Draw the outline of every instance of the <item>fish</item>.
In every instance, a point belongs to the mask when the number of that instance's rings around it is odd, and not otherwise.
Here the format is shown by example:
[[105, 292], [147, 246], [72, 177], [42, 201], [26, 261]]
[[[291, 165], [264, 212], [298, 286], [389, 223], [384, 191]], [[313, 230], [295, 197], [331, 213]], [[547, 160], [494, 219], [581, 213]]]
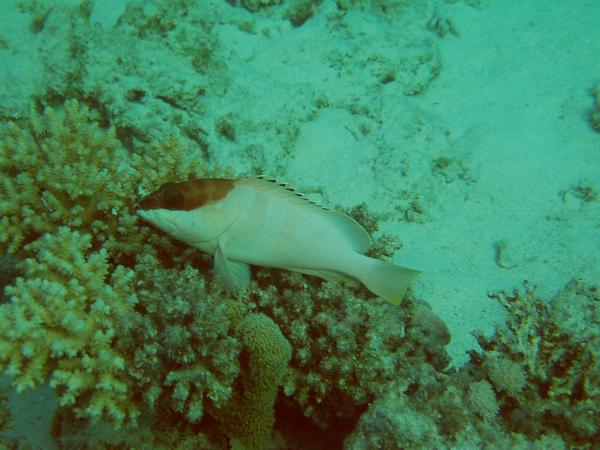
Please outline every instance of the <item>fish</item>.
[[263, 177], [243, 177], [234, 179], [224, 178], [205, 178], [165, 183], [156, 191], [143, 197], [136, 206], [137, 216], [176, 239], [213, 256], [214, 269], [223, 281], [227, 290], [233, 295], [251, 282], [251, 265], [277, 268], [315, 276], [332, 281], [356, 279], [374, 294], [393, 304], [399, 304], [410, 284], [420, 271], [363, 255], [371, 245], [371, 237], [361, 225], [348, 215], [319, 206], [288, 186]]

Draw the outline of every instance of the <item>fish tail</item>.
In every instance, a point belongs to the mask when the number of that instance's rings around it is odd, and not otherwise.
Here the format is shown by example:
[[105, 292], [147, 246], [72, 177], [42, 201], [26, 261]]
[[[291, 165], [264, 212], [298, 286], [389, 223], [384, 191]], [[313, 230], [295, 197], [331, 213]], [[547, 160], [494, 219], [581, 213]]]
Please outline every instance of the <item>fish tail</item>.
[[366, 276], [361, 280], [366, 287], [376, 295], [393, 304], [400, 304], [406, 290], [414, 279], [420, 272], [420, 271], [404, 267], [387, 262], [376, 260], [372, 260], [371, 268], [367, 272]]

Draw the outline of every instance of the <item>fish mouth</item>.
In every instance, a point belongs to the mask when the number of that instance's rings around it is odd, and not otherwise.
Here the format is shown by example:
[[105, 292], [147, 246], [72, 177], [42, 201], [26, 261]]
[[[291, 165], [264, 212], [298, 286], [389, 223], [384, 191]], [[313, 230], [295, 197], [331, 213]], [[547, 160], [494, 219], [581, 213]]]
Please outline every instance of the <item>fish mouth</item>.
[[153, 210], [142, 210], [138, 209], [136, 212], [137, 215], [147, 222], [160, 229], [174, 236], [178, 228], [166, 218], [161, 216], [157, 211]]
[[147, 211], [138, 209], [139, 205], [135, 205], [135, 211], [138, 216], [147, 221], [150, 221], [148, 212]]

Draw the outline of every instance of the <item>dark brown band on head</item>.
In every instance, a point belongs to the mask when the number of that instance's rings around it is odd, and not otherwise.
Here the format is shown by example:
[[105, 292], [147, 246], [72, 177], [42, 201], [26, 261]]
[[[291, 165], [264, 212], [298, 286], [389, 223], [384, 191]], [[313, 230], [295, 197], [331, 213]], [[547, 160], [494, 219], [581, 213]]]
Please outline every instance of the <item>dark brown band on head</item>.
[[170, 182], [163, 185], [155, 192], [144, 197], [138, 204], [138, 209], [145, 210], [159, 209], [178, 210], [192, 210], [207, 204], [212, 203], [224, 198], [234, 188], [234, 180], [214, 178], [216, 179], [198, 179], [175, 183]]

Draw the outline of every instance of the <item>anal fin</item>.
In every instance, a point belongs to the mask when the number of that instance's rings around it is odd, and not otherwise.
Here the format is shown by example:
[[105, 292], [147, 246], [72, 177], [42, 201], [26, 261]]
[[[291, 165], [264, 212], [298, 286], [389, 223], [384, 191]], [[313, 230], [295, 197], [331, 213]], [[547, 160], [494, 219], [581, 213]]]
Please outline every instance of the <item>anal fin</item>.
[[287, 268], [287, 270], [298, 272], [309, 275], [318, 277], [324, 279], [328, 281], [347, 281], [353, 279], [351, 276], [337, 272], [332, 270], [322, 269], [293, 268]]

